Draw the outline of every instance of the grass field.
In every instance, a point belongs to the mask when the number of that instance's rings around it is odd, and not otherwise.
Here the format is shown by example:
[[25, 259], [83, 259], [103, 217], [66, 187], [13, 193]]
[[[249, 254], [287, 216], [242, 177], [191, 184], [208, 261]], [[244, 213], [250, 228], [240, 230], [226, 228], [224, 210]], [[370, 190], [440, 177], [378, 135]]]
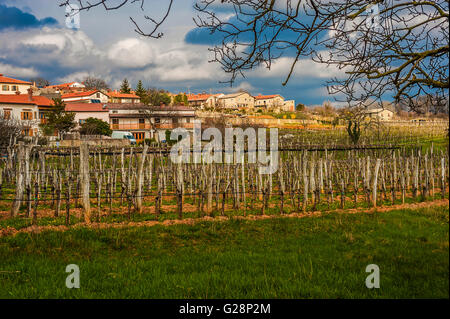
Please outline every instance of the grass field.
[[[310, 218], [278, 218], [254, 221], [232, 220], [225, 222], [204, 222], [193, 225], [183, 225], [94, 230], [85, 228], [77, 228], [64, 232], [50, 231], [37, 234], [22, 233], [14, 236], [0, 238], [0, 298], [388, 298], [449, 298], [449, 217], [448, 206], [413, 210], [396, 210], [391, 212], [346, 214], [332, 213]], [[66, 289], [65, 284], [66, 276], [65, 267], [69, 264], [77, 264], [80, 268], [81, 289]], [[380, 288], [369, 290], [365, 285], [367, 264], [377, 264], [380, 269]]]

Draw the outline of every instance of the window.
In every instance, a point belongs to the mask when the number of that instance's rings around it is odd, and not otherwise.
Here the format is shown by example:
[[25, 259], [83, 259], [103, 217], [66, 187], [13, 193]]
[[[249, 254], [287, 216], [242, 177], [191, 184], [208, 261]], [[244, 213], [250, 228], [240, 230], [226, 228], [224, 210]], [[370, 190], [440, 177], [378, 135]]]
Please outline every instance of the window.
[[33, 118], [33, 113], [30, 111], [25, 111], [21, 112], [21, 119], [24, 120], [32, 120]]
[[137, 142], [144, 140], [145, 136], [145, 133], [141, 132], [135, 132], [137, 133], [133, 133], [133, 135]]
[[15, 91], [14, 92], [18, 91], [18, 86], [17, 85], [13, 85], [12, 87], [11, 85], [11, 91]]
[[5, 91], [9, 91], [9, 85], [2, 85], [2, 90]]
[[119, 119], [112, 119], [112, 124], [119, 124]]
[[96, 93], [96, 97], [98, 98], [102, 97], [100, 95], [100, 93]]
[[3, 118], [6, 119], [10, 119], [11, 117], [11, 111], [13, 110], [9, 109], [3, 109]]
[[84, 119], [80, 119], [79, 122], [80, 125], [84, 124], [85, 122], [86, 124], [86, 120]]
[[22, 135], [27, 136], [33, 136], [33, 130], [28, 128], [26, 128], [22, 130]]
[[155, 118], [155, 123], [159, 124], [160, 122], [161, 124], [161, 119], [159, 118]]

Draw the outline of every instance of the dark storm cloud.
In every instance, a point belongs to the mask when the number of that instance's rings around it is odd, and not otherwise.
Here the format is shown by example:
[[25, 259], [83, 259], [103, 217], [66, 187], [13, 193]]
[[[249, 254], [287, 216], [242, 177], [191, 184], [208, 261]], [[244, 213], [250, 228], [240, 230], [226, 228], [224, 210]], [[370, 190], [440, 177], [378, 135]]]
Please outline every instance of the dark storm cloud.
[[37, 19], [33, 14], [27, 13], [15, 7], [8, 7], [4, 5], [0, 4], [0, 31], [6, 29], [10, 28], [20, 30], [28, 28], [39, 28], [45, 26], [54, 26], [58, 24], [57, 20], [51, 17], [47, 17], [43, 19]]

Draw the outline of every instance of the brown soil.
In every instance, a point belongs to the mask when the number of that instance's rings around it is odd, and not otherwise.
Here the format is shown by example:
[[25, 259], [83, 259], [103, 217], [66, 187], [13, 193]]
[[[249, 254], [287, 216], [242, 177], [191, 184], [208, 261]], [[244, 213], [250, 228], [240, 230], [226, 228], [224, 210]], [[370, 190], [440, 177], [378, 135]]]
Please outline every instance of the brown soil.
[[[135, 227], [149, 227], [157, 225], [169, 226], [173, 225], [182, 224], [192, 225], [203, 221], [220, 222], [228, 220], [232, 218], [244, 220], [259, 220], [275, 218], [294, 218], [315, 217], [330, 213], [348, 214], [361, 213], [388, 212], [393, 210], [406, 209], [416, 209], [428, 207], [434, 207], [449, 206], [449, 200], [445, 199], [442, 199], [433, 201], [409, 204], [404, 204], [372, 208], [339, 209], [325, 213], [318, 211], [303, 213], [294, 213], [279, 215], [259, 215], [237, 216], [229, 217], [223, 216], [213, 217], [207, 216], [200, 218], [187, 218], [180, 220], [166, 220], [162, 222], [156, 221], [131, 222], [109, 223], [79, 223], [70, 227], [75, 228], [85, 227], [93, 229], [118, 228]], [[10, 227], [4, 229], [0, 229], [0, 237], [7, 236], [13, 236], [19, 233], [38, 233], [51, 230], [56, 231], [67, 231], [69, 227], [60, 225], [61, 226], [31, 226], [17, 230], [17, 229]]]

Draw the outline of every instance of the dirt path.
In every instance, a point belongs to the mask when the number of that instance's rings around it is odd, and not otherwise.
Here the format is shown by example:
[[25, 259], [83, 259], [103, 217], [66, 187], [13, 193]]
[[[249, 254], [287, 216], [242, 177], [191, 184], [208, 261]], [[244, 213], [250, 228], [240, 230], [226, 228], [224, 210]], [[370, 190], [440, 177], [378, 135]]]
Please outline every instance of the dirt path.
[[[157, 225], [167, 226], [181, 224], [192, 225], [200, 222], [207, 221], [221, 222], [229, 220], [230, 217], [223, 216], [213, 217], [206, 216], [201, 218], [188, 218], [180, 220], [166, 220], [162, 222], [156, 221], [131, 222], [109, 223], [79, 223], [70, 227], [62, 225], [56, 226], [31, 226], [17, 230], [17, 229], [10, 227], [4, 229], [0, 229], [0, 237], [9, 236], [14, 236], [19, 233], [39, 233], [45, 231], [65, 231], [69, 229], [86, 227], [93, 229], [118, 228], [135, 227], [149, 227]], [[261, 215], [233, 216], [231, 218], [245, 220], [259, 220], [275, 218], [292, 218], [315, 217], [331, 213], [347, 214], [362, 213], [385, 212], [402, 209], [416, 209], [428, 207], [434, 207], [449, 206], [449, 199], [442, 199], [433, 201], [409, 204], [403, 204], [373, 208], [340, 209], [327, 212], [322, 212], [318, 211], [305, 213], [294, 213], [279, 215]]]

